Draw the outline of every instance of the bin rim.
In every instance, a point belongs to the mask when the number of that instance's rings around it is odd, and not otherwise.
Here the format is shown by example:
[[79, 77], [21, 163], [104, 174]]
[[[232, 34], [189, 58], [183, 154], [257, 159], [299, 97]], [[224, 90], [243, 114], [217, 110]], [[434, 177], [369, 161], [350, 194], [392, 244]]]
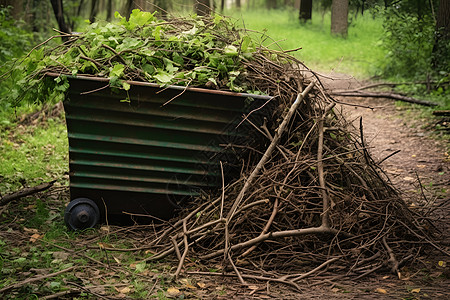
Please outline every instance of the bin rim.
[[[254, 99], [269, 100], [275, 98], [275, 96], [264, 95], [260, 95], [247, 93], [241, 93], [229, 91], [217, 90], [196, 87], [171, 85], [163, 86], [156, 83], [138, 81], [124, 80], [128, 84], [136, 86], [150, 87], [164, 89], [169, 89], [183, 91], [181, 92], [187, 91], [203, 93], [219, 95], [239, 97], [249, 97]], [[109, 83], [110, 79], [111, 78], [94, 76], [78, 75], [74, 76], [61, 73], [48, 72], [44, 75], [51, 77], [58, 77], [62, 75], [70, 79], [77, 79]]]

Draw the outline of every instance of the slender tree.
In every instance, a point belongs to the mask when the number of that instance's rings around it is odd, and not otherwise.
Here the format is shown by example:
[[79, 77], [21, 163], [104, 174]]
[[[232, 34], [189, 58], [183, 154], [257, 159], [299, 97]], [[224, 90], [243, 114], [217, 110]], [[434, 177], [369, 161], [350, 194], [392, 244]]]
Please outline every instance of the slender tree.
[[112, 9], [112, 2], [114, 1], [110, 0], [107, 0], [106, 9], [107, 13], [106, 18], [107, 21], [111, 21], [113, 12]]
[[299, 18], [302, 23], [304, 23], [309, 20], [311, 20], [312, 14], [312, 0], [301, 0], [300, 3], [299, 14]]
[[236, 7], [239, 11], [241, 8], [241, 0], [236, 0]]
[[19, 19], [23, 11], [23, 0], [0, 0], [0, 6], [8, 7], [12, 7], [11, 11], [11, 15], [16, 19]]
[[349, 0], [332, 0], [331, 19], [331, 33], [334, 35], [339, 35], [343, 37], [347, 37], [348, 31], [348, 6]]
[[[70, 33], [71, 31], [70, 27], [69, 26], [64, 17], [63, 1], [61, 0], [50, 0], [54, 13], [56, 19], [58, 24], [59, 30], [66, 33]], [[63, 42], [67, 40], [67, 38], [63, 38]]]
[[436, 22], [435, 39], [433, 49], [433, 69], [450, 68], [450, 0], [440, 0], [439, 6], [437, 12], [436, 18]]
[[91, 6], [89, 20], [91, 23], [95, 22], [95, 19], [98, 13], [99, 7], [99, 1], [97, 0], [92, 0], [91, 2]]
[[276, 9], [277, 7], [277, 0], [266, 0], [266, 5], [268, 9]]

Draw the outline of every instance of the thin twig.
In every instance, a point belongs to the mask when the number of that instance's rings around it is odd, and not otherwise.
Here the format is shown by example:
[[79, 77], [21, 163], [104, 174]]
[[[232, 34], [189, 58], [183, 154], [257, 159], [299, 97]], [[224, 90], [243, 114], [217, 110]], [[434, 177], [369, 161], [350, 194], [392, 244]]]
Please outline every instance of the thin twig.
[[14, 289], [39, 281], [49, 278], [57, 276], [67, 272], [69, 272], [75, 269], [75, 265], [70, 267], [53, 273], [35, 277], [31, 278], [29, 278], [20, 282], [7, 286], [1, 289], [0, 290], [0, 294], [2, 294], [9, 290]]

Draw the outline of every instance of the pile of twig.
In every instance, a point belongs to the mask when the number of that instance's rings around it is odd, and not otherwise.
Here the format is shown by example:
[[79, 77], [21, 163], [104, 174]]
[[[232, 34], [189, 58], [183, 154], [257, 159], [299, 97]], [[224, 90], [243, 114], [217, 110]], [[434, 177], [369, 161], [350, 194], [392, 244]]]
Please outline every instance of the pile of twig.
[[[240, 179], [223, 188], [220, 196], [198, 199], [178, 218], [158, 234], [149, 246], [158, 252], [148, 260], [156, 260], [172, 255], [178, 257], [178, 265], [174, 275], [178, 278], [183, 272], [183, 267], [187, 260], [201, 261], [208, 266], [222, 265], [222, 272], [237, 276], [242, 284], [247, 284], [246, 279], [262, 280], [286, 283], [298, 287], [297, 283], [306, 277], [328, 271], [359, 278], [381, 269], [390, 269], [401, 278], [400, 266], [413, 260], [426, 244], [446, 252], [433, 242], [433, 237], [429, 229], [433, 227], [432, 221], [416, 211], [412, 213], [382, 171], [372, 159], [364, 139], [362, 124], [358, 131], [350, 125], [335, 107], [336, 102], [328, 96], [315, 76], [301, 76], [311, 71], [289, 56], [283, 56], [292, 63], [269, 61], [262, 55], [248, 65], [249, 76], [275, 96], [272, 101], [277, 104], [275, 123], [270, 127], [265, 123], [252, 125], [271, 142], [257, 163], [245, 165]], [[208, 272], [186, 272], [191, 273], [208, 274]]]

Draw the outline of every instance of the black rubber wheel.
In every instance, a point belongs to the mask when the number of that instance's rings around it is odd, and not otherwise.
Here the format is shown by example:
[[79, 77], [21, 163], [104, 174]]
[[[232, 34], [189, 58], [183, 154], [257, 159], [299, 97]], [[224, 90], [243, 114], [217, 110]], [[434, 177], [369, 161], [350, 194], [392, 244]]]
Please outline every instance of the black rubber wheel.
[[87, 198], [76, 198], [69, 203], [65, 211], [64, 220], [69, 229], [76, 230], [81, 230], [94, 227], [98, 222], [100, 217], [100, 213], [97, 205], [91, 200]]

